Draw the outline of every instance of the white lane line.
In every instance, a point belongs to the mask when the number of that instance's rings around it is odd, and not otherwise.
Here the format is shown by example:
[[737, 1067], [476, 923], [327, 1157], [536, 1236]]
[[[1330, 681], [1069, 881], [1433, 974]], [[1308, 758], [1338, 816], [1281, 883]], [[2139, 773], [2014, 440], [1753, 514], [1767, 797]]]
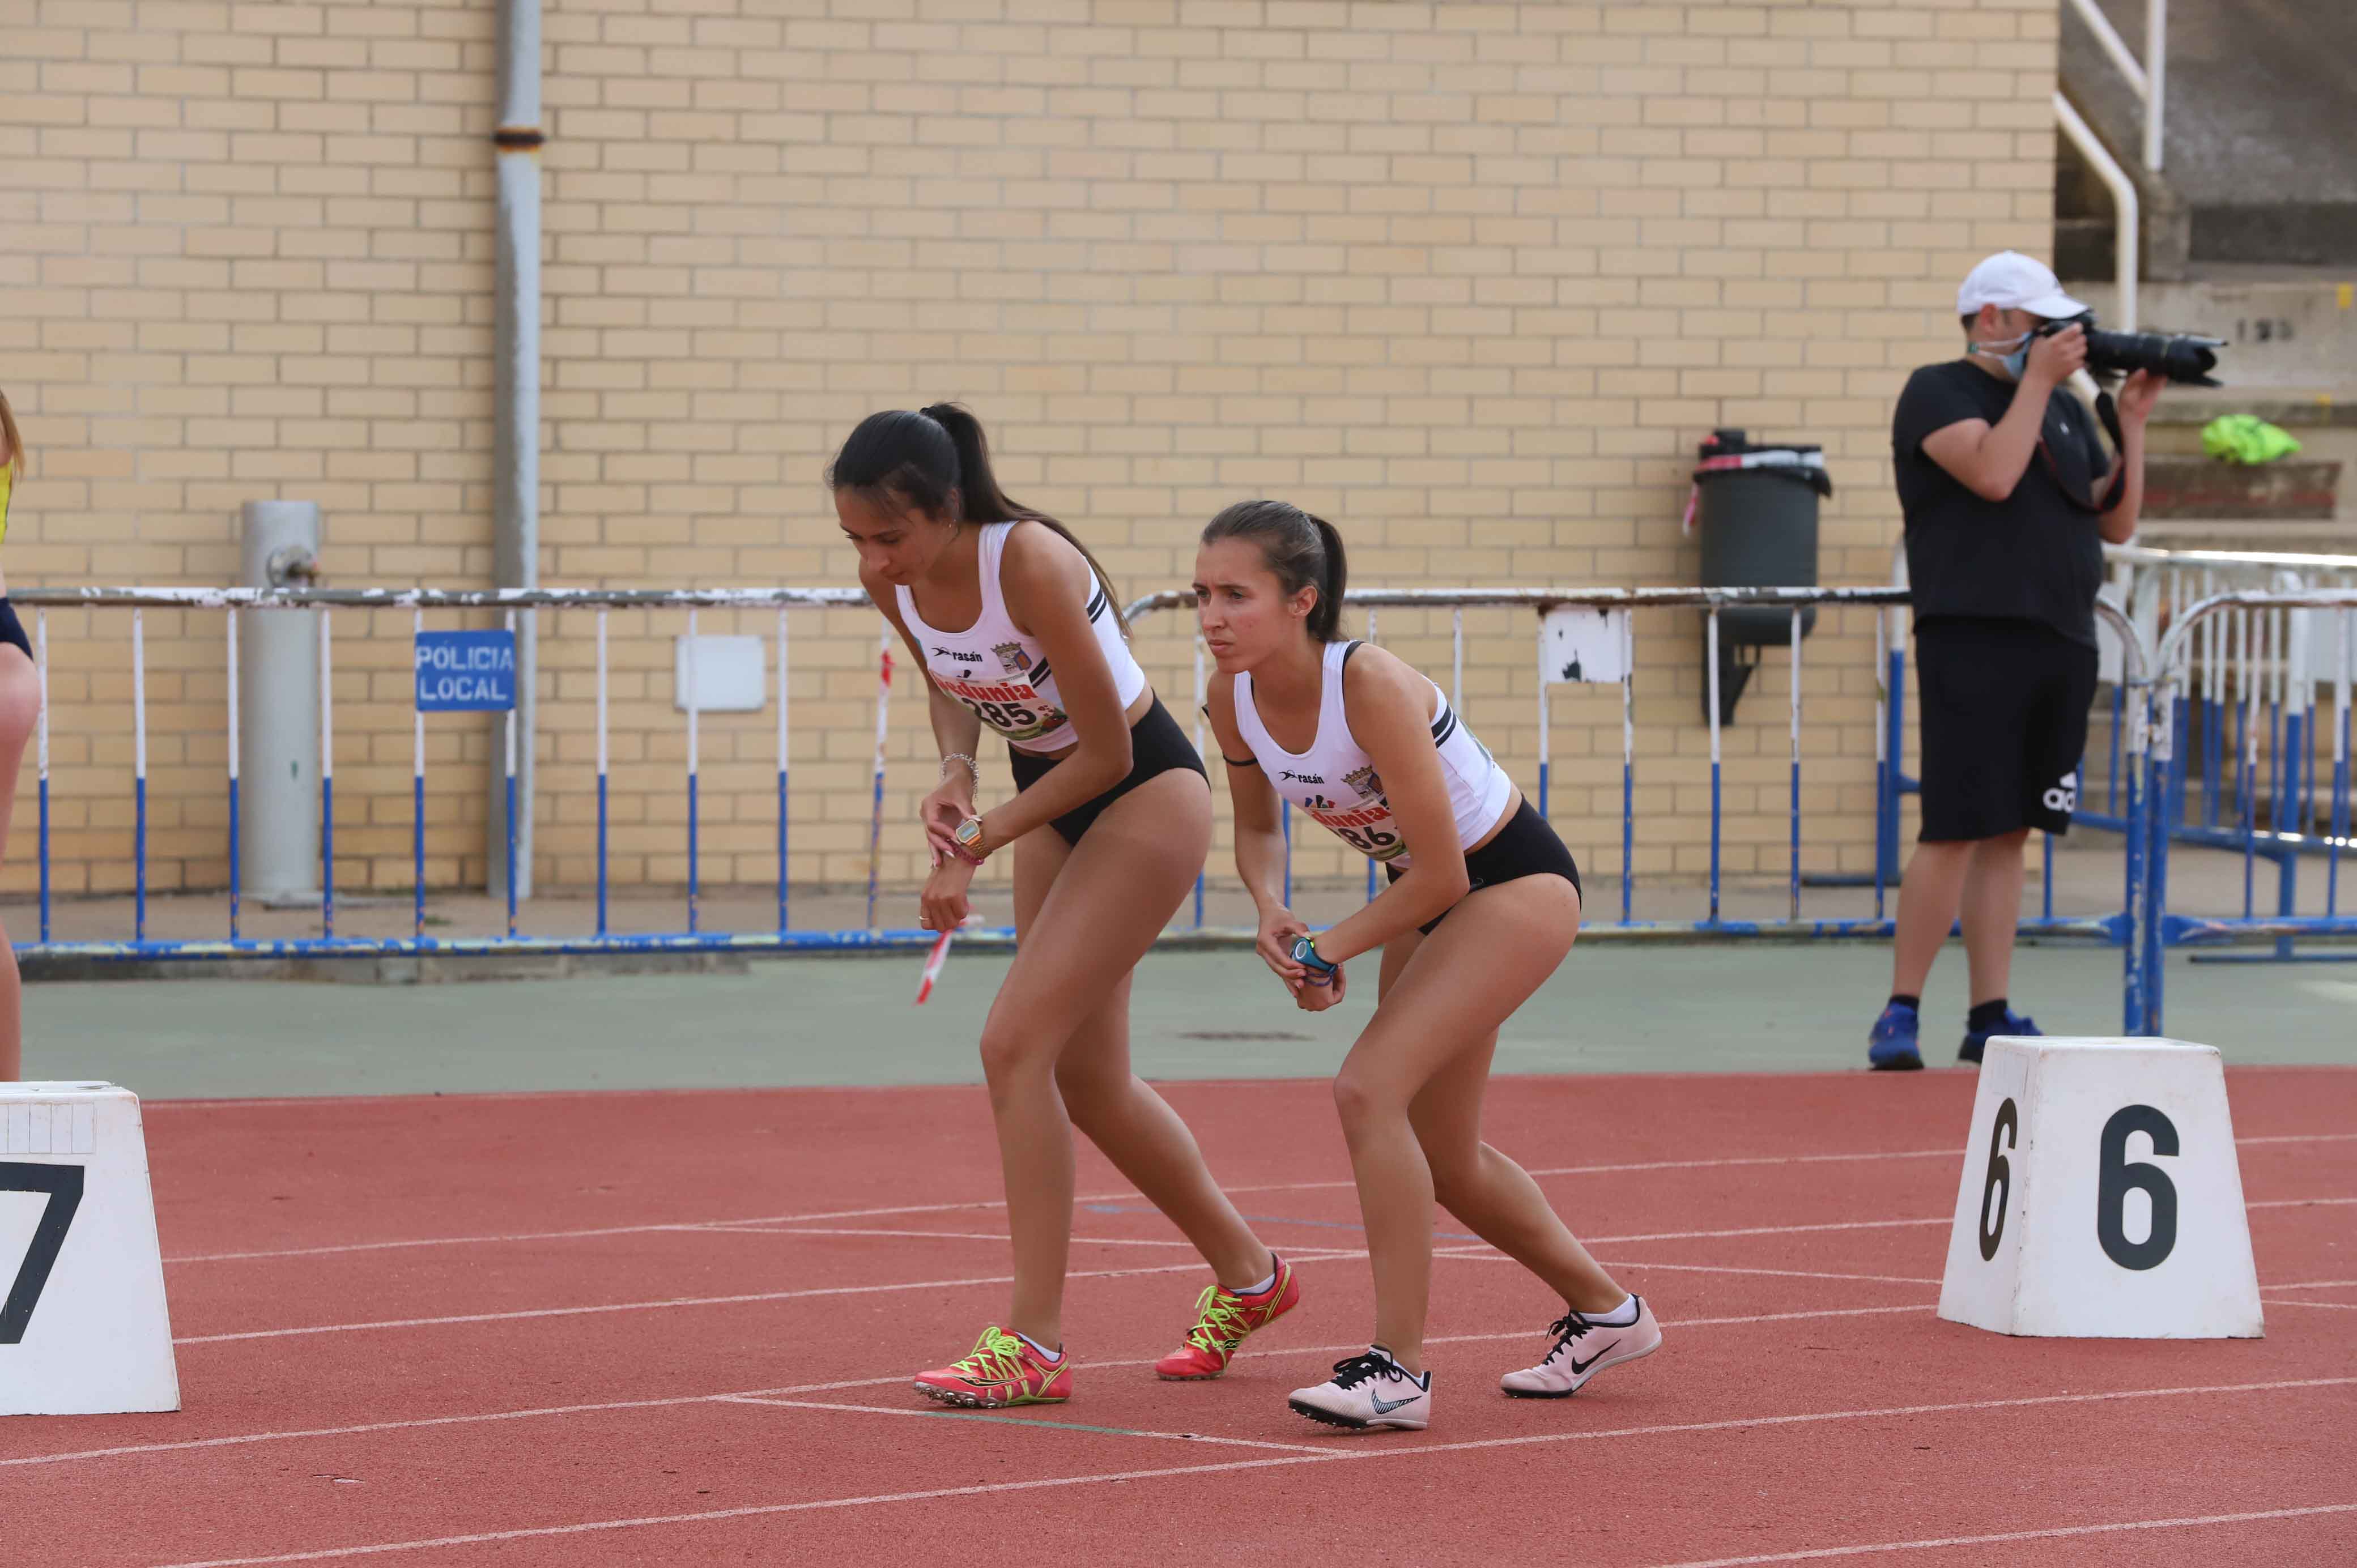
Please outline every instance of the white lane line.
[[1694, 1561], [1667, 1565], [1663, 1568], [1732, 1568], [1889, 1552], [2046, 1540], [2115, 1532], [2165, 1530], [2309, 1517], [2357, 1511], [2357, 1501], [2210, 1515], [2060, 1527], [2030, 1530], [1824, 1548]]
[[2262, 1302], [2268, 1305], [2299, 1305], [2305, 1307], [2332, 1310], [2357, 1311], [2357, 1304], [2321, 1301], [2295, 1298], [2262, 1296]]
[[1061, 1431], [1076, 1430], [1101, 1434], [1158, 1440], [1205, 1443], [1324, 1455], [1326, 1450], [1308, 1444], [1273, 1442], [1189, 1433], [1174, 1433], [1107, 1427], [1007, 1414], [998, 1412], [877, 1406], [753, 1396], [724, 1396], [722, 1402], [936, 1420], [988, 1420], [997, 1423]]
[[[1006, 1232], [946, 1232], [902, 1230], [749, 1226], [732, 1226], [725, 1228], [733, 1233], [837, 1237], [950, 1240], [1008, 1242], [1012, 1237]], [[1164, 1248], [1192, 1248], [1192, 1243], [1183, 1239], [1125, 1239], [1076, 1236], [1068, 1239], [1071, 1246], [1091, 1245]]]
[[[173, 1342], [181, 1346], [361, 1331], [743, 1304], [841, 1295], [1011, 1283], [1013, 1276], [982, 1276], [878, 1284], [850, 1285], [626, 1303], [427, 1316], [180, 1337]], [[1648, 1233], [1587, 1238], [1588, 1246], [1665, 1240], [1813, 1233], [1953, 1224], [1952, 1216]], [[1199, 1261], [1163, 1266], [1071, 1273], [1068, 1277], [1077, 1279], [1184, 1272], [1200, 1267]], [[2357, 1204], [2357, 1197], [2319, 1197], [2266, 1201], [2245, 1205], [2254, 1209]], [[1365, 1250], [1288, 1248], [1286, 1255], [1297, 1261], [1366, 1257]]]
[[2273, 1291], [2357, 1287], [2357, 1280], [2327, 1280], [2289, 1283], [2266, 1283], [2262, 1288]]
[[1333, 1464], [1569, 1442], [1598, 1441], [1876, 1419], [1888, 1419], [2145, 1399], [2312, 1389], [2357, 1384], [2357, 1376], [2239, 1384], [2147, 1389], [1774, 1415], [1420, 1444], [1338, 1446], [1332, 1451], [1189, 1466], [1082, 1475], [759, 1505], [677, 1514], [643, 1516], [170, 1564], [166, 1568], [245, 1568], [521, 1540], [572, 1536], [631, 1529], [700, 1523], [956, 1498], [1312, 1465]]
[[1925, 1277], [1892, 1276], [1880, 1274], [1730, 1267], [1719, 1265], [1679, 1263], [1631, 1260], [1606, 1264], [1609, 1268], [1636, 1270], [1654, 1270], [1841, 1281], [1900, 1283], [1938, 1286], [1944, 1283], [1940, 1279]]
[[[426, 1238], [188, 1254], [165, 1258], [167, 1265], [314, 1256], [444, 1246], [487, 1245], [651, 1233], [726, 1230], [741, 1227], [1003, 1208], [1002, 1200], [970, 1200], [744, 1218]], [[1964, 1157], [1956, 1149], [1937, 1149], [1609, 1164], [1539, 1168], [1528, 1174], [1545, 1176], [1738, 1166], [1801, 1165], [1938, 1157]], [[1351, 1180], [1227, 1187], [1228, 1193], [1350, 1188]], [[2357, 1138], [2357, 1133], [2312, 1133], [2237, 1138], [2238, 1144], [2341, 1141]], [[1078, 1203], [1143, 1201], [1140, 1193], [1125, 1191], [1080, 1197]]]
[[[1012, 1274], [808, 1288], [780, 1291], [392, 1319], [178, 1337], [173, 1344], [185, 1346], [389, 1329], [648, 1311], [1013, 1283]], [[1071, 1281], [1201, 1271], [1206, 1266], [1198, 1259], [1182, 1263], [1131, 1268], [1069, 1272]], [[1308, 1262], [1368, 1256], [1361, 1251], [1288, 1250], [1289, 1261]]]
[[[665, 1409], [705, 1402], [737, 1401], [908, 1384], [909, 1373], [721, 1392], [592, 1402], [210, 1437], [0, 1458], [0, 1469], [249, 1444], [625, 1411]], [[1682, 1329], [1932, 1311], [1931, 1303], [1913, 1305], [1859, 1307], [1665, 1321], [1664, 1326]], [[1544, 1341], [1544, 1333], [1536, 1328], [1500, 1332], [1426, 1337], [1426, 1345], [1480, 1343], [1515, 1340]], [[1364, 1340], [1308, 1347], [1271, 1347], [1263, 1353], [1273, 1356], [1326, 1356], [1363, 1348]], [[1157, 1357], [1088, 1360], [1091, 1369], [1150, 1366]]]

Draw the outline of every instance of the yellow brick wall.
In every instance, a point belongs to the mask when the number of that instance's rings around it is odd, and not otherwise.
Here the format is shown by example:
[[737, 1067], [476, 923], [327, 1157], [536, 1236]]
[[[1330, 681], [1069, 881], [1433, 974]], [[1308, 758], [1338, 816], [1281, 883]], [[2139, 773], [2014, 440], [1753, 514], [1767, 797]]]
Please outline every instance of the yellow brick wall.
[[[1242, 495], [1283, 494], [1340, 522], [1361, 584], [1669, 584], [1697, 573], [1677, 523], [1695, 442], [1722, 424], [1824, 443], [1839, 488], [1824, 522], [1825, 581], [1884, 581], [1897, 526], [1886, 452], [1889, 405], [1909, 367], [1954, 351], [1953, 283], [1984, 252], [2050, 242], [2052, 0], [1434, 5], [1274, 0], [561, 0], [546, 7], [543, 579], [552, 585], [834, 584], [852, 578], [819, 474], [849, 426], [870, 409], [961, 397], [988, 424], [1011, 492], [1069, 521], [1132, 594], [1183, 581], [1200, 521]], [[5, 555], [15, 584], [232, 581], [239, 503], [262, 497], [320, 501], [333, 583], [485, 585], [491, 561], [494, 9], [489, 0], [367, 0], [290, 5], [23, 0], [0, 38], [0, 374], [34, 450]], [[60, 890], [121, 888], [130, 880], [129, 628], [121, 614], [52, 614], [54, 856]], [[218, 886], [225, 876], [221, 622], [215, 614], [148, 615], [153, 887]], [[834, 611], [794, 623], [795, 877], [846, 882], [865, 874], [875, 621]], [[338, 617], [338, 880], [389, 889], [410, 881], [406, 614]], [[615, 880], [683, 877], [683, 723], [669, 703], [674, 614], [613, 617]], [[1697, 619], [1662, 612], [1639, 626], [1639, 869], [1698, 870], [1708, 801]], [[1872, 621], [1828, 616], [1808, 645], [1809, 861], [1856, 869], [1871, 843]], [[546, 886], [591, 875], [590, 616], [545, 617], [538, 875]], [[706, 882], [773, 877], [774, 710], [704, 722]], [[1618, 693], [1565, 689], [1554, 701], [1555, 812], [1584, 864], [1618, 866]], [[1783, 865], [1787, 688], [1773, 659], [1727, 735], [1729, 870]], [[1534, 660], [1525, 616], [1469, 615], [1467, 716], [1527, 789], [1535, 785]], [[487, 728], [477, 719], [430, 722], [429, 883], [479, 880]], [[894, 714], [891, 822], [931, 779], [922, 700], [904, 681]], [[1391, 613], [1383, 638], [1448, 680], [1447, 617]], [[1143, 628], [1142, 650], [1178, 709], [1190, 686], [1181, 618]], [[704, 630], [770, 632], [772, 617], [706, 614]], [[29, 885], [26, 805], [4, 886]], [[1346, 870], [1340, 850], [1304, 843], [1304, 873]], [[900, 831], [886, 874], [910, 876], [919, 856]]]

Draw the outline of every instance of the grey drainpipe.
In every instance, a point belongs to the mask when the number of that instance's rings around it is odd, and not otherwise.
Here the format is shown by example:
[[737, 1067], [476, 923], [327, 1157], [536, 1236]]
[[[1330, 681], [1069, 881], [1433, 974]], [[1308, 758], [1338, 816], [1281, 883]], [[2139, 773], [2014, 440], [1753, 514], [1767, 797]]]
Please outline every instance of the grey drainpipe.
[[[541, 16], [539, 0], [500, 0], [499, 43], [500, 116], [495, 133], [498, 220], [496, 332], [495, 585], [501, 587], [538, 587], [541, 275]], [[531, 897], [535, 762], [537, 648], [535, 611], [517, 613], [517, 756], [516, 894], [520, 899]], [[494, 715], [491, 730], [487, 886], [495, 898], [506, 895], [503, 718]]]

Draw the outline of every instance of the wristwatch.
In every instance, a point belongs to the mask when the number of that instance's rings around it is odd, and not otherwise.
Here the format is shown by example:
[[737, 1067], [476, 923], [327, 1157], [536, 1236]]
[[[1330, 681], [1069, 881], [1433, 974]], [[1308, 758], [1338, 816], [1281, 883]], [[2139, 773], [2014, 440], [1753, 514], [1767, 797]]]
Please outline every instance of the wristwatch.
[[1296, 939], [1290, 950], [1290, 957], [1308, 971], [1305, 983], [1322, 986], [1331, 984], [1340, 966], [1322, 958], [1317, 951], [1314, 937], [1303, 934]]
[[978, 865], [984, 863], [985, 856], [981, 847], [984, 837], [983, 824], [979, 816], [968, 816], [962, 820], [952, 831], [952, 837], [953, 844], [961, 855], [972, 864]]

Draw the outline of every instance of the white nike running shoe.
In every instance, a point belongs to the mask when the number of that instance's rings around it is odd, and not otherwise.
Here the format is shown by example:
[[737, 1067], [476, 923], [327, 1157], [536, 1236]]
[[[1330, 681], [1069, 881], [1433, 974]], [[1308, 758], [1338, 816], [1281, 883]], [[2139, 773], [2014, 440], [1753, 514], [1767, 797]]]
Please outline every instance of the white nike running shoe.
[[1633, 1322], [1619, 1326], [1597, 1322], [1571, 1310], [1549, 1327], [1556, 1341], [1547, 1358], [1534, 1368], [1505, 1373], [1501, 1380], [1502, 1391], [1511, 1397], [1556, 1399], [1568, 1397], [1601, 1370], [1652, 1354], [1662, 1346], [1663, 1335], [1644, 1298], [1636, 1297], [1637, 1314]]
[[1295, 1391], [1289, 1399], [1290, 1409], [1310, 1419], [1334, 1426], [1361, 1430], [1384, 1427], [1420, 1431], [1427, 1425], [1431, 1405], [1431, 1371], [1413, 1377], [1385, 1352], [1372, 1347], [1369, 1351], [1334, 1364], [1334, 1377], [1321, 1385]]

